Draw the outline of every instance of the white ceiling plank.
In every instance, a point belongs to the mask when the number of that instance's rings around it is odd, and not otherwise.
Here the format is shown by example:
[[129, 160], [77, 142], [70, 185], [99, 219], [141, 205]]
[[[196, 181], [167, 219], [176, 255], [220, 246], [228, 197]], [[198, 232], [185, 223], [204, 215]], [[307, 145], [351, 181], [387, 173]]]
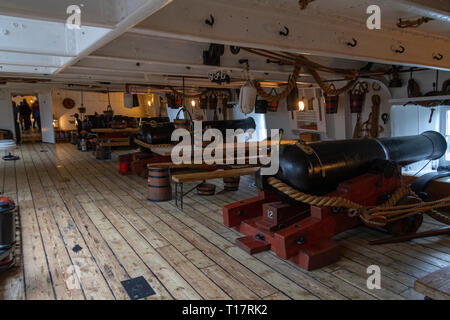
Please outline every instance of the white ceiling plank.
[[0, 72], [7, 72], [22, 73], [20, 74], [27, 73], [32, 73], [45, 75], [46, 74], [52, 74], [56, 69], [57, 68], [44, 67], [34, 66], [14, 65], [0, 65]]
[[106, 35], [99, 39], [83, 50], [76, 56], [78, 57], [73, 58], [56, 71], [57, 74], [62, 71], [69, 66], [73, 65], [75, 63], [79, 60], [87, 56], [96, 50], [102, 47], [115, 39], [125, 32], [150, 16], [167, 5], [173, 1], [171, 0], [147, 0], [140, 5], [140, 6], [136, 8], [118, 23], [113, 30], [109, 31]]
[[52, 67], [57, 68], [61, 65], [63, 61], [66, 61], [67, 57], [53, 56], [42, 55], [30, 54], [3, 52], [0, 51], [0, 65], [6, 64], [11, 65], [35, 66], [46, 67]]
[[0, 0], [0, 14], [11, 16], [27, 18], [38, 20], [61, 22], [65, 23], [68, 17], [67, 8], [72, 5], [78, 5], [81, 10], [81, 21], [82, 25], [89, 26], [109, 28], [113, 27], [126, 17], [129, 13], [133, 11], [145, 2], [145, 0], [85, 0], [78, 2], [71, 0], [13, 0]]
[[[202, 0], [175, 1], [140, 24], [138, 28], [152, 35], [164, 37], [179, 38], [204, 42], [213, 42], [274, 50], [290, 51], [385, 63], [422, 66], [431, 67], [450, 70], [450, 40], [439, 35], [431, 34], [424, 36], [408, 30], [368, 30], [364, 24], [347, 23], [325, 16], [318, 18], [302, 14], [301, 19], [292, 15], [279, 15], [277, 10], [247, 10], [235, 5], [236, 1], [225, 1], [214, 2]], [[215, 19], [215, 24], [211, 27], [204, 22], [212, 14]], [[345, 44], [356, 38], [359, 44], [353, 48]], [[278, 33], [284, 30], [284, 26], [288, 27], [290, 31], [287, 37], [282, 36]], [[401, 54], [393, 52], [401, 46], [405, 47], [405, 52]], [[433, 58], [433, 54], [443, 54], [443, 59], [439, 61]]]

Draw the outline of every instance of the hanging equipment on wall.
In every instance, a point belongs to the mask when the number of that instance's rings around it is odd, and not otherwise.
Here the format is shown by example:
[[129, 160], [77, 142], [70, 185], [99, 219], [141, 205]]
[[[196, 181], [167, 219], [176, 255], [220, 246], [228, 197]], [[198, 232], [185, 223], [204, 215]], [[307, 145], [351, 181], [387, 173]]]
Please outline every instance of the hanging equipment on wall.
[[384, 131], [383, 127], [379, 125], [380, 115], [380, 111], [381, 97], [378, 95], [373, 95], [372, 98], [372, 110], [370, 114], [369, 115], [368, 119], [362, 126], [362, 131], [364, 131], [366, 137], [377, 138], [378, 138], [380, 133]]
[[239, 100], [239, 108], [242, 113], [246, 115], [252, 113], [255, 107], [256, 100], [257, 94], [257, 89], [254, 87], [249, 70], [248, 60], [246, 60], [241, 62], [246, 64], [244, 71], [246, 82], [243, 86], [240, 91]]
[[86, 112], [86, 108], [84, 106], [84, 92], [85, 91], [81, 90], [81, 104], [79, 109], [78, 107], [78, 110], [82, 117], [82, 121], [84, 116], [84, 115]]
[[[325, 92], [324, 94], [325, 104], [325, 113], [330, 114], [335, 114], [338, 112], [339, 100], [339, 95], [330, 95]], [[333, 83], [329, 86], [331, 90], [336, 90], [334, 85]]]
[[362, 111], [363, 106], [365, 101], [366, 94], [368, 91], [368, 84], [365, 82], [357, 82], [354, 86], [349, 92], [350, 100], [350, 105], [351, 113], [356, 113], [360, 114]]
[[413, 71], [411, 71], [410, 76], [410, 78], [408, 82], [407, 90], [408, 96], [409, 98], [416, 97], [421, 97], [422, 95], [422, 93], [418, 84], [413, 78]]
[[416, 28], [425, 23], [427, 23], [430, 21], [434, 20], [433, 18], [423, 17], [420, 18], [416, 20], [403, 20], [400, 18], [397, 24], [397, 27], [400, 28]]
[[112, 118], [114, 116], [114, 112], [111, 105], [110, 96], [109, 87], [107, 90], [108, 102], [108, 104], [107, 109], [104, 111], [104, 115], [107, 117]]

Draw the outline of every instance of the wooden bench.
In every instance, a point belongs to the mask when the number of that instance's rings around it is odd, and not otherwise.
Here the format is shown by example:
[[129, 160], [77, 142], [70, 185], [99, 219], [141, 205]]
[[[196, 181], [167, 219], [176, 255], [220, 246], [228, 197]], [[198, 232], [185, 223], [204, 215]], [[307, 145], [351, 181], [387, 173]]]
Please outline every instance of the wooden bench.
[[[250, 167], [248, 168], [244, 168], [224, 170], [220, 170], [207, 172], [191, 173], [178, 174], [172, 175], [172, 180], [175, 184], [175, 197], [177, 207], [178, 205], [178, 199], [180, 202], [181, 209], [183, 209], [183, 197], [199, 186], [198, 185], [193, 188], [184, 194], [183, 189], [183, 183], [190, 182], [194, 182], [201, 181], [201, 183], [205, 182], [206, 180], [222, 178], [235, 177], [255, 174], [261, 167]], [[180, 185], [180, 194], [178, 191], [178, 185]]]
[[414, 288], [416, 291], [422, 294], [427, 298], [435, 300], [450, 300], [450, 265], [415, 281]]

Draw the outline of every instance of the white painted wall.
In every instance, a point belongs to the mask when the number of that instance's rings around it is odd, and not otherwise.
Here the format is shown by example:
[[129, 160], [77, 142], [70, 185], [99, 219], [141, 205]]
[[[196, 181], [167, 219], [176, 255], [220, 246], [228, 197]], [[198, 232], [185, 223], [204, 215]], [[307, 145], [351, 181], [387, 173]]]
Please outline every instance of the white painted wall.
[[12, 107], [11, 92], [7, 89], [0, 89], [0, 129], [10, 130], [14, 135], [15, 137], [14, 126], [14, 117], [12, 109]]
[[42, 132], [42, 142], [47, 143], [55, 143], [55, 137], [53, 125], [53, 114], [52, 101], [51, 92], [50, 91], [46, 92], [42, 92], [38, 94], [38, 97], [40, 113]]
[[[59, 120], [60, 128], [64, 130], [72, 130], [76, 128], [73, 122], [74, 118], [71, 116], [75, 113], [78, 113], [78, 109], [81, 105], [81, 91], [61, 90], [52, 90], [53, 113]], [[124, 107], [124, 93], [113, 92], [115, 93], [110, 93], [111, 105], [116, 115], [120, 115], [132, 117], [144, 117], [148, 116], [147, 112], [144, 108], [138, 107], [130, 109]], [[84, 92], [84, 105], [87, 109], [86, 114], [91, 115], [95, 113], [101, 114], [106, 110], [108, 103], [108, 96], [106, 93], [90, 92]], [[72, 109], [65, 109], [62, 103], [65, 98], [72, 98], [75, 102], [75, 107]]]

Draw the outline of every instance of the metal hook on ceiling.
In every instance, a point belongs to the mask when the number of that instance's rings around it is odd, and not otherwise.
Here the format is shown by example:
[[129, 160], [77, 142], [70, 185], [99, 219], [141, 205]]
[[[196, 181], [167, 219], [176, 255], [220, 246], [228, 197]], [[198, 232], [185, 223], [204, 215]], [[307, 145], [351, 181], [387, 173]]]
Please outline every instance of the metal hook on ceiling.
[[290, 31], [288, 27], [284, 26], [285, 31], [280, 31], [279, 34], [286, 37], [288, 36]]
[[438, 60], [436, 61], [441, 61], [443, 59], [443, 55], [440, 53], [436, 54], [435, 52], [433, 55], [433, 59]]
[[347, 42], [347, 44], [348, 46], [353, 48], [357, 46], [358, 44], [358, 40], [357, 40], [354, 38], [353, 37], [351, 42]]
[[215, 21], [214, 17], [211, 13], [210, 15], [210, 19], [205, 19], [205, 24], [206, 24], [212, 27], [214, 25]]
[[352, 38], [352, 42], [347, 42], [347, 45], [351, 47], [356, 47], [358, 43], [358, 41], [354, 38]]
[[398, 49], [394, 49], [394, 47], [391, 47], [391, 48], [393, 52], [401, 54], [405, 52], [405, 50], [406, 50], [404, 46], [401, 45], [400, 44]]
[[237, 55], [240, 51], [240, 47], [236, 46], [230, 46], [230, 50], [233, 55]]

